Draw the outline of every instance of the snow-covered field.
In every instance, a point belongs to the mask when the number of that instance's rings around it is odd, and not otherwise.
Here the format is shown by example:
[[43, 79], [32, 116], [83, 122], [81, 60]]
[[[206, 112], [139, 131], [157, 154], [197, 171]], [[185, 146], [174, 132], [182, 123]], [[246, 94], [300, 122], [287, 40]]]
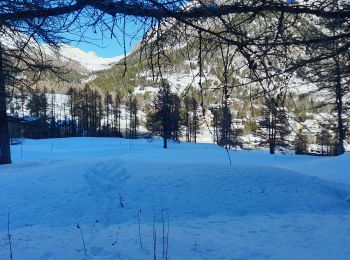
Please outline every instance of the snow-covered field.
[[[156, 255], [159, 260], [163, 258], [163, 243], [169, 259], [350, 259], [350, 153], [337, 157], [318, 157], [283, 155], [271, 156], [261, 151], [230, 151], [232, 166], [225, 150], [214, 145], [202, 144], [171, 143], [168, 150], [162, 149], [161, 140], [129, 140], [113, 138], [68, 138], [66, 139], [25, 140], [24, 144], [12, 147], [14, 164], [0, 167], [0, 259], [10, 259], [10, 250], [7, 233], [8, 212], [9, 213], [11, 241], [13, 259], [152, 259], [154, 250], [154, 233], [156, 233]], [[84, 237], [87, 254], [86, 258], [80, 230]]]

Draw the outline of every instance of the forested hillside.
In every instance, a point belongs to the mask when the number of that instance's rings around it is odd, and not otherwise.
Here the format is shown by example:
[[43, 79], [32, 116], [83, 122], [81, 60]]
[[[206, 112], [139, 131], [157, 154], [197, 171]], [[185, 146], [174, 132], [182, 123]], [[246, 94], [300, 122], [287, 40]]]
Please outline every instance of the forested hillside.
[[[125, 99], [131, 91], [143, 102], [150, 103], [161, 86], [161, 80], [167, 80], [173, 90], [182, 100], [182, 106], [186, 111], [186, 98], [194, 98], [196, 103], [195, 112], [200, 122], [200, 135], [206, 135], [205, 140], [223, 144], [240, 144], [247, 143], [245, 147], [269, 146], [272, 152], [276, 147], [292, 149], [299, 139], [307, 141], [311, 147], [320, 150], [320, 146], [326, 146], [327, 153], [336, 146], [339, 129], [337, 119], [336, 92], [332, 87], [336, 85], [334, 65], [329, 60], [313, 63], [308, 66], [301, 66], [304, 61], [333, 48], [327, 44], [315, 46], [315, 52], [310, 52], [312, 47], [282, 46], [272, 50], [263, 46], [255, 46], [247, 51], [236, 42], [237, 38], [226, 32], [230, 41], [235, 42], [237, 47], [212, 41], [211, 34], [193, 29], [180, 22], [167, 19], [149, 31], [147, 36], [125, 60], [108, 70], [100, 72], [92, 84], [105, 91], [116, 93]], [[226, 24], [226, 28], [217, 21], [197, 21], [199, 25], [214, 31], [237, 28], [251, 38], [259, 38], [268, 37], [269, 29], [276, 25], [283, 19], [287, 25], [283, 32], [284, 37], [291, 36], [298, 38], [330, 33], [332, 29], [331, 25], [306, 15], [300, 16], [292, 15], [281, 17], [273, 13], [268, 13], [264, 16], [254, 20], [248, 15], [231, 15], [228, 19], [233, 24]], [[348, 114], [344, 109], [341, 116], [344, 120], [343, 125], [347, 130]], [[341, 95], [345, 103], [349, 101], [348, 94], [345, 90]], [[190, 126], [185, 123], [183, 131], [187, 133]], [[341, 76], [345, 82], [347, 77], [344, 70]], [[244, 19], [252, 19], [252, 23], [243, 23]], [[230, 122], [223, 126], [221, 120]], [[231, 140], [222, 140], [222, 135]], [[208, 138], [208, 134], [212, 134], [212, 138]], [[241, 19], [243, 25], [238, 24]], [[258, 53], [265, 52], [264, 56]]]

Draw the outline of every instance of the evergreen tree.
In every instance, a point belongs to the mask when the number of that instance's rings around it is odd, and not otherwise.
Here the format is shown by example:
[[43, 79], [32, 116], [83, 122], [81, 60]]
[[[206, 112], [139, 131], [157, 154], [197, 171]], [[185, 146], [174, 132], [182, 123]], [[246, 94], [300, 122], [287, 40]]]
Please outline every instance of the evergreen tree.
[[119, 92], [117, 92], [114, 98], [113, 105], [113, 107], [114, 123], [117, 134], [117, 136], [121, 136], [121, 109], [122, 101], [121, 96]]
[[181, 131], [180, 126], [180, 100], [178, 96], [172, 93], [169, 83], [165, 81], [163, 81], [156, 98], [153, 103], [153, 109], [154, 111], [149, 114], [147, 119], [146, 126], [150, 133], [152, 134], [161, 136], [163, 139], [163, 148], [167, 148], [167, 143], [168, 139], [170, 139], [178, 141], [180, 136]]
[[129, 91], [128, 98], [126, 105], [126, 109], [128, 117], [128, 127], [126, 135], [129, 137], [127, 138], [136, 138], [137, 136], [137, 127], [138, 129], [139, 121], [137, 116], [138, 108], [138, 102], [136, 97], [130, 92]]
[[185, 127], [185, 132], [186, 142], [191, 142], [191, 128], [190, 111], [191, 104], [190, 99], [190, 97], [186, 96], [185, 97], [183, 103], [184, 103], [184, 107], [183, 105], [184, 110], [182, 118], [183, 118], [183, 124]]
[[49, 117], [50, 123], [50, 135], [51, 137], [55, 137], [56, 135], [56, 113], [55, 109], [56, 105], [56, 95], [54, 90], [52, 89], [51, 88], [50, 97], [50, 107], [49, 105], [50, 111], [50, 119]]
[[288, 119], [287, 114], [283, 106], [279, 94], [276, 98], [272, 97], [266, 99], [266, 105], [262, 107], [261, 115], [262, 113], [262, 118], [259, 123], [260, 127], [260, 131], [259, 134], [262, 138], [262, 145], [268, 144], [269, 148], [270, 154], [275, 154], [276, 148], [280, 147], [285, 148], [290, 146], [287, 137], [291, 132]]
[[316, 142], [321, 148], [322, 154], [327, 155], [333, 154], [335, 146], [334, 148], [333, 146], [333, 140], [332, 136], [328, 130], [324, 129], [316, 136]]
[[219, 145], [224, 147], [227, 148], [232, 144], [233, 131], [232, 130], [232, 115], [226, 102], [225, 101], [221, 108], [221, 114], [220, 112], [219, 122], [220, 136], [218, 142]]
[[[316, 44], [311, 44], [307, 47], [311, 50], [308, 54], [315, 61], [303, 67], [301, 75], [306, 78], [309, 82], [314, 83], [318, 86], [318, 89], [324, 93], [328, 93], [328, 98], [323, 105], [325, 106], [332, 105], [332, 109], [336, 112], [337, 116], [336, 141], [334, 152], [335, 155], [340, 155], [345, 152], [344, 143], [346, 136], [346, 127], [344, 121], [344, 114], [346, 114], [348, 107], [346, 107], [344, 103], [346, 99], [344, 98], [349, 92], [350, 72], [349, 74], [350, 65], [348, 48], [344, 48], [344, 42], [340, 39], [333, 36], [343, 34], [348, 34], [350, 30], [346, 19], [339, 16], [335, 16], [331, 19], [321, 18], [319, 21], [319, 25], [315, 26], [314, 33], [317, 37], [327, 34], [331, 35], [335, 38], [331, 40]], [[333, 0], [329, 5], [329, 9], [337, 12], [340, 10], [349, 9], [349, 3], [346, 1]], [[314, 57], [326, 56], [328, 58], [318, 59]]]
[[68, 98], [67, 99], [67, 105], [69, 113], [69, 119], [70, 117], [69, 124], [69, 136], [75, 136], [77, 135], [76, 122], [76, 116], [75, 112], [76, 110], [76, 106], [75, 102], [77, 93], [74, 88], [70, 87], [66, 94]]
[[193, 140], [195, 144], [197, 141], [197, 136], [199, 133], [200, 127], [198, 114], [198, 110], [199, 106], [197, 101], [193, 96], [192, 99], [192, 120], [191, 137], [193, 137]]
[[308, 146], [307, 136], [303, 134], [301, 130], [300, 130], [296, 136], [294, 142], [295, 154], [302, 155], [307, 153], [307, 144]]
[[195, 144], [197, 140], [197, 134], [198, 136], [200, 126], [199, 125], [199, 120], [197, 111], [198, 109], [198, 104], [197, 100], [193, 97], [185, 96], [183, 103], [184, 103], [183, 107], [182, 124], [185, 128], [185, 134], [187, 143], [188, 142], [192, 142], [192, 140]]
[[104, 110], [103, 105], [102, 96], [98, 94], [97, 90], [96, 92], [96, 128], [98, 132], [101, 132], [102, 126], [102, 120], [104, 116]]
[[222, 117], [220, 108], [216, 106], [211, 106], [209, 109], [213, 117], [212, 121], [213, 133], [213, 139], [214, 143], [218, 144], [219, 142], [220, 135], [219, 134], [220, 131], [218, 130], [220, 129], [219, 124], [221, 123], [219, 123]]
[[108, 91], [105, 95], [104, 102], [105, 100], [105, 107], [106, 125], [106, 129], [107, 135], [110, 135], [110, 126], [111, 118], [110, 118], [112, 114], [112, 105], [113, 99], [112, 101], [112, 96]]
[[29, 110], [31, 116], [46, 118], [47, 114], [47, 110], [48, 104], [47, 99], [45, 93], [41, 93], [39, 89], [37, 87], [34, 92], [31, 95], [27, 105], [27, 109]]
[[211, 106], [210, 110], [213, 117], [212, 124], [213, 129], [214, 143], [226, 148], [232, 147], [239, 146], [238, 137], [243, 131], [239, 129], [234, 129], [232, 126], [232, 115], [230, 110], [228, 106], [222, 105]]

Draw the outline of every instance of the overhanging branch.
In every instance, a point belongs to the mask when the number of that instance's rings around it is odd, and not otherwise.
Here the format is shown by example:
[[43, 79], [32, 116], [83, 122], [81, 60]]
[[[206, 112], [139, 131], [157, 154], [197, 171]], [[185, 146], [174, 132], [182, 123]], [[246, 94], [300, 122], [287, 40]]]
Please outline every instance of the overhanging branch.
[[[49, 8], [39, 8], [27, 10], [21, 10], [13, 12], [5, 13], [0, 14], [0, 21], [10, 21], [49, 17], [63, 15], [82, 10], [89, 6], [113, 16], [120, 15], [127, 15], [137, 17], [152, 17], [158, 19], [173, 17], [171, 18], [193, 19], [218, 17], [233, 14], [244, 14], [279, 13], [283, 12], [287, 14], [307, 14], [325, 18], [350, 18], [350, 10], [329, 10], [321, 8], [317, 8], [317, 6], [289, 5], [284, 2], [269, 1], [253, 2], [249, 4], [237, 3], [228, 5], [224, 4], [220, 5], [202, 5], [185, 8], [180, 8], [175, 6], [169, 7], [161, 1], [135, 1], [131, 2], [106, 0], [79, 0], [75, 2], [65, 5]], [[154, 2], [158, 3], [155, 6]]]

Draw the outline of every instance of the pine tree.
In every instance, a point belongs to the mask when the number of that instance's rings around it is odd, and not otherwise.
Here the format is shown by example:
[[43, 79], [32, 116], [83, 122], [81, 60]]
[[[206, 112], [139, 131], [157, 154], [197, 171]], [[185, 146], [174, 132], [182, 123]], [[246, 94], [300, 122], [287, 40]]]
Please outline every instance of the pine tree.
[[136, 97], [130, 92], [129, 91], [129, 95], [126, 108], [127, 112], [129, 116], [128, 120], [129, 122], [128, 137], [131, 138], [136, 138], [137, 136], [137, 130], [139, 123], [138, 116], [137, 118], [138, 106], [138, 102]]
[[334, 144], [332, 136], [328, 130], [324, 129], [319, 133], [317, 134], [316, 138], [316, 142], [321, 148], [322, 154], [327, 155], [331, 155], [334, 150], [333, 144]]
[[27, 107], [29, 111], [31, 116], [34, 116], [47, 119], [46, 118], [47, 114], [48, 103], [47, 100], [45, 93], [41, 93], [39, 89], [37, 87], [33, 93], [32, 93], [27, 105]]
[[190, 112], [191, 106], [190, 97], [186, 96], [185, 97], [183, 102], [184, 104], [183, 108], [184, 108], [182, 119], [183, 117], [183, 125], [185, 126], [185, 130], [186, 142], [191, 142], [191, 127]]
[[211, 106], [209, 109], [211, 113], [213, 118], [212, 118], [213, 136], [213, 142], [217, 144], [219, 143], [220, 136], [219, 132], [220, 134], [220, 123], [222, 116], [221, 112], [222, 112], [220, 108], [216, 106]]
[[285, 148], [290, 146], [289, 142], [287, 139], [287, 137], [291, 132], [288, 119], [287, 114], [283, 106], [279, 94], [276, 98], [272, 97], [266, 99], [266, 103], [263, 107], [261, 112], [262, 118], [259, 123], [260, 127], [259, 135], [261, 136], [263, 145], [268, 145], [269, 147], [270, 154], [275, 154], [276, 148]]
[[193, 136], [193, 142], [196, 143], [197, 141], [197, 135], [199, 134], [200, 130], [200, 126], [198, 114], [198, 110], [199, 106], [197, 101], [193, 96], [192, 98], [192, 121], [191, 136]]
[[296, 136], [294, 142], [294, 144], [295, 154], [302, 155], [307, 153], [307, 144], [308, 146], [307, 136], [304, 134], [303, 134], [301, 130], [300, 130]]
[[[55, 109], [56, 105], [56, 95], [54, 90], [52, 89], [51, 88], [50, 97], [50, 107], [49, 105], [50, 111], [50, 119], [49, 117], [50, 123], [50, 135], [51, 137], [55, 137], [56, 135], [56, 113]], [[69, 128], [67, 132], [66, 130], [66, 137], [69, 133]]]
[[113, 99], [112, 101], [112, 96], [108, 91], [105, 95], [104, 102], [105, 100], [105, 106], [106, 124], [106, 129], [107, 135], [110, 135], [110, 121], [111, 121], [110, 117], [112, 113], [111, 111], [112, 109], [112, 105]]
[[121, 108], [122, 102], [121, 97], [119, 93], [120, 92], [117, 92], [114, 98], [113, 107], [114, 122], [117, 134], [117, 136], [121, 136]]
[[192, 140], [195, 144], [197, 141], [197, 137], [200, 128], [198, 114], [198, 104], [197, 100], [193, 97], [186, 96], [184, 99], [183, 103], [182, 124], [185, 128], [185, 134], [187, 143], [188, 142], [192, 142]]
[[[332, 109], [337, 113], [337, 121], [336, 136], [337, 140], [334, 149], [334, 155], [340, 155], [345, 152], [344, 143], [346, 136], [346, 127], [344, 121], [344, 114], [346, 114], [348, 108], [344, 105], [345, 97], [349, 92], [350, 72], [350, 66], [348, 48], [344, 48], [345, 43], [340, 39], [334, 36], [341, 34], [348, 34], [350, 31], [347, 25], [347, 19], [335, 15], [333, 18], [329, 19], [323, 18], [319, 20], [319, 25], [315, 29], [314, 34], [318, 37], [326, 32], [334, 37], [332, 40], [308, 46], [312, 51], [310, 54], [311, 58], [316, 61], [307, 65], [309, 66], [304, 66], [302, 74], [309, 82], [316, 83], [320, 91], [327, 93], [329, 98], [324, 105], [325, 106], [332, 105]], [[350, 4], [345, 1], [334, 0], [329, 5], [329, 9], [336, 11], [348, 9]], [[328, 57], [323, 59], [314, 58], [320, 56]]]
[[172, 93], [169, 83], [165, 81], [163, 81], [156, 98], [153, 103], [153, 110], [147, 117], [146, 127], [150, 132], [152, 134], [161, 136], [163, 139], [163, 148], [167, 149], [167, 143], [168, 139], [170, 139], [178, 141], [180, 136], [181, 131], [180, 126], [180, 100], [178, 96]]
[[70, 87], [66, 94], [68, 98], [67, 99], [67, 105], [69, 113], [70, 120], [69, 121], [69, 136], [75, 136], [77, 135], [76, 122], [76, 106], [75, 102], [77, 93], [72, 87]]

